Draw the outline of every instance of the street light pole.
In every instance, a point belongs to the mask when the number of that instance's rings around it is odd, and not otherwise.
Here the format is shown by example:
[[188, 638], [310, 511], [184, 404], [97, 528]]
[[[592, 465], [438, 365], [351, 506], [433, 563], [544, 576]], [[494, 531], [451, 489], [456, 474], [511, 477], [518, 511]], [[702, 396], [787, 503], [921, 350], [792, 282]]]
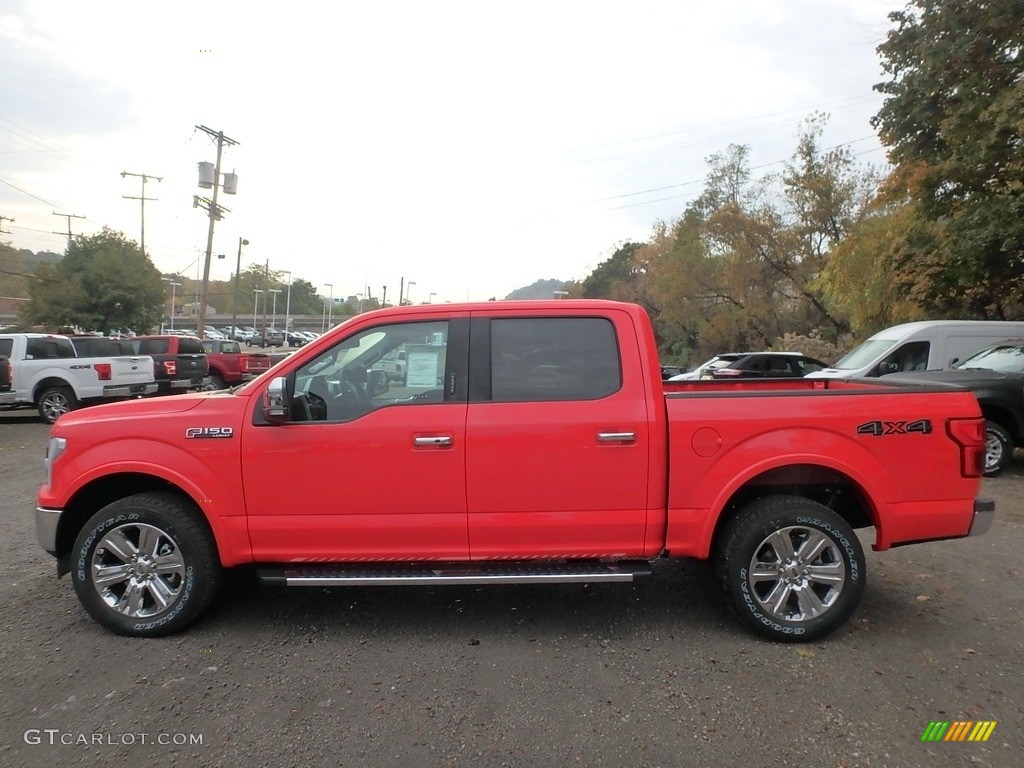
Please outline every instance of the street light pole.
[[249, 240], [239, 237], [238, 251], [237, 255], [235, 279], [235, 288], [231, 329], [232, 339], [237, 340], [237, 311], [239, 300], [240, 259], [243, 245], [249, 245]]
[[289, 329], [290, 321], [290, 297], [292, 278], [292, 273], [288, 270], [283, 273], [288, 275], [286, 306], [285, 326], [284, 329], [286, 333]]
[[176, 294], [176, 287], [178, 287], [182, 284], [175, 282], [171, 281], [170, 284], [172, 288], [172, 297], [170, 319], [171, 319], [170, 326], [170, 330], [173, 331], [174, 327], [175, 300]]
[[325, 284], [330, 289], [330, 293], [328, 307], [328, 330], [333, 324], [332, 318], [333, 312], [333, 284]]
[[269, 289], [269, 293], [273, 294], [273, 298], [272, 305], [273, 303], [271, 328], [276, 328], [276, 299], [278, 294], [282, 292], [281, 289]]
[[416, 284], [415, 281], [410, 280], [406, 292], [406, 303], [411, 304], [411, 287]]
[[253, 289], [254, 295], [253, 327], [255, 332], [255, 330], [257, 323], [257, 307], [259, 298], [259, 294], [263, 293], [262, 289]]

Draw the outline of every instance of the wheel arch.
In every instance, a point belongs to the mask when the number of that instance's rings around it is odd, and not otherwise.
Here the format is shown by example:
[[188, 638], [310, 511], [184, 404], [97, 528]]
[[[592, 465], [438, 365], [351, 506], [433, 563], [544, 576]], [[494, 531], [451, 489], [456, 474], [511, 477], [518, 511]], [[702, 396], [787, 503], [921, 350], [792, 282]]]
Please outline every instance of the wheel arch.
[[47, 376], [36, 383], [32, 391], [32, 402], [37, 404], [41, 393], [50, 388], [55, 387], [64, 387], [70, 390], [75, 397], [79, 399], [73, 383], [66, 379], [55, 376]]
[[195, 509], [210, 535], [211, 539], [217, 548], [217, 536], [203, 510], [185, 490], [163, 478], [138, 472], [124, 472], [103, 476], [90, 482], [78, 490], [71, 498], [61, 513], [55, 541], [59, 576], [69, 572], [73, 545], [79, 533], [89, 519], [99, 510], [120, 499], [146, 492], [163, 492], [174, 496]]
[[849, 474], [827, 465], [808, 462], [777, 466], [760, 472], [746, 479], [733, 490], [719, 509], [705, 557], [716, 549], [727, 526], [746, 507], [755, 500], [771, 496], [799, 496], [822, 504], [840, 516], [854, 529], [878, 526], [879, 515], [871, 494], [863, 484]]

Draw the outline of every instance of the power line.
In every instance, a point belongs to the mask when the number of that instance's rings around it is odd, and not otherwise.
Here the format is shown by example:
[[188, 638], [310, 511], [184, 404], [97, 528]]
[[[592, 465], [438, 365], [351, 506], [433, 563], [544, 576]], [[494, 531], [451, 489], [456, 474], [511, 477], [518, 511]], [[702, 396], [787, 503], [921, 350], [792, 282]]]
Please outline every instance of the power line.
[[26, 195], [46, 204], [51, 207], [57, 207], [56, 205], [44, 199], [13, 184], [1, 178], [0, 182]]

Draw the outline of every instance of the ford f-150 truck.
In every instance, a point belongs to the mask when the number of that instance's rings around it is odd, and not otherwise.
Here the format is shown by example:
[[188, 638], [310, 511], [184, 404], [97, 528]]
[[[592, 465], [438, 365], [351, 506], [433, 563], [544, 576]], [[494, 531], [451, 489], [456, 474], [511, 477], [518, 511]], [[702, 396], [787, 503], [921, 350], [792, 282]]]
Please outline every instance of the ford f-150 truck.
[[16, 404], [35, 407], [44, 422], [52, 423], [62, 415], [81, 406], [115, 401], [155, 393], [154, 361], [149, 356], [133, 354], [123, 355], [109, 348], [106, 355], [82, 355], [77, 352], [72, 340], [64, 335], [34, 333], [0, 334], [0, 355], [9, 356]]
[[200, 341], [208, 359], [211, 389], [222, 389], [249, 381], [268, 370], [271, 366], [270, 356], [265, 353], [242, 352], [239, 343], [233, 340], [221, 340], [205, 338]]
[[[651, 573], [654, 558], [710, 559], [733, 612], [754, 632], [781, 641], [809, 641], [835, 630], [853, 614], [865, 585], [867, 563], [855, 528], [873, 528], [874, 549], [982, 534], [994, 519], [994, 502], [978, 498], [985, 449], [984, 424], [975, 397], [966, 391], [851, 380], [772, 379], [662, 383], [651, 323], [641, 307], [607, 301], [563, 300], [407, 306], [359, 314], [239, 389], [115, 404], [88, 420], [71, 413], [52, 427], [35, 518], [39, 543], [56, 557], [58, 577], [69, 572], [81, 603], [96, 620], [115, 633], [150, 637], [179, 631], [207, 609], [227, 568], [252, 565], [267, 583], [299, 586], [629, 581]], [[408, 371], [401, 387], [373, 375], [377, 360], [404, 351]], [[301, 483], [281, 482], [291, 467], [301, 468]]]
[[155, 363], [155, 376], [158, 387], [157, 393], [162, 395], [182, 393], [192, 390], [206, 389], [210, 387], [209, 363], [201, 342], [198, 338], [173, 335], [138, 336], [132, 342], [139, 353], [152, 356]]

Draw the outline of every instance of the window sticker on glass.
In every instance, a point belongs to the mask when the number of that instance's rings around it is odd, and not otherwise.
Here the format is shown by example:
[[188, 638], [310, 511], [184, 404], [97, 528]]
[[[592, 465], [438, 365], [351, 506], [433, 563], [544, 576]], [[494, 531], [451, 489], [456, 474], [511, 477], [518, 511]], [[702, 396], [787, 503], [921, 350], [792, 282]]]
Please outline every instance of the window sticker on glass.
[[427, 351], [408, 351], [408, 369], [406, 386], [411, 387], [433, 387], [438, 385], [441, 369], [443, 362], [440, 350], [431, 350]]

